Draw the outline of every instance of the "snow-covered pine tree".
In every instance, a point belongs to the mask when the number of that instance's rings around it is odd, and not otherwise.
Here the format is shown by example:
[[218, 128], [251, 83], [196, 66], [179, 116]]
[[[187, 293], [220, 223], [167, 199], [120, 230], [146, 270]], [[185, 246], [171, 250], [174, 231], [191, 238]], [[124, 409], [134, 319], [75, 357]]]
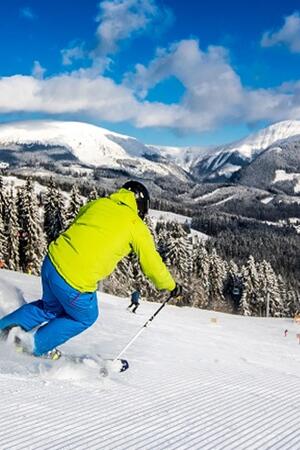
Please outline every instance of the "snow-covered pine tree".
[[0, 267], [4, 267], [5, 261], [6, 261], [7, 251], [7, 237], [5, 232], [5, 228], [2, 217], [0, 214]]
[[239, 269], [236, 263], [232, 260], [229, 261], [227, 272], [228, 276], [229, 276], [233, 279], [237, 278], [239, 275]]
[[0, 215], [2, 219], [2, 221], [4, 225], [5, 226], [7, 218], [7, 214], [8, 198], [6, 193], [2, 175], [1, 177], [0, 175]]
[[95, 186], [94, 186], [92, 190], [91, 189], [88, 195], [88, 201], [92, 201], [95, 200], [99, 198], [99, 195], [97, 190]]
[[227, 265], [227, 271], [225, 285], [225, 295], [227, 299], [228, 299], [232, 306], [232, 312], [236, 312], [238, 310], [242, 288], [242, 283], [241, 276], [238, 265], [231, 259]]
[[163, 260], [164, 262], [166, 259], [166, 250], [168, 237], [169, 233], [168, 232], [166, 223], [162, 221], [158, 221], [155, 228], [156, 243], [157, 249], [159, 253]]
[[207, 308], [209, 300], [209, 272], [210, 266], [209, 255], [205, 247], [205, 244], [201, 240], [195, 242], [193, 254], [194, 261], [193, 266], [193, 288], [192, 290], [193, 306], [201, 308]]
[[267, 316], [267, 309], [269, 306], [269, 315], [273, 317], [280, 317], [283, 312], [283, 304], [280, 295], [277, 277], [270, 263], [265, 260], [258, 264], [259, 286], [259, 291], [257, 301], [259, 308], [259, 316]]
[[133, 269], [131, 261], [129, 257], [125, 257], [119, 262], [117, 266], [113, 272], [108, 278], [103, 281], [103, 285], [104, 291], [112, 294], [122, 296], [129, 297], [135, 289], [134, 280]]
[[224, 296], [224, 285], [226, 277], [226, 269], [225, 262], [220, 257], [217, 253], [215, 249], [213, 249], [210, 255], [209, 259], [210, 263], [209, 268], [209, 301], [208, 299], [209, 308], [216, 310], [226, 310], [226, 302]]
[[240, 307], [239, 309], [241, 314], [249, 316], [250, 315], [259, 315], [259, 305], [258, 301], [259, 289], [259, 279], [255, 262], [254, 258], [251, 254], [249, 258], [243, 267], [241, 271], [243, 283], [243, 292], [240, 303]]
[[277, 277], [279, 293], [282, 303], [283, 307], [282, 314], [284, 317], [289, 317], [289, 311], [287, 299], [287, 287], [282, 275], [279, 274]]
[[48, 244], [58, 237], [58, 236], [65, 228], [66, 224], [65, 211], [65, 207], [63, 198], [60, 190], [57, 188], [53, 178], [51, 178], [49, 184], [45, 197], [44, 206], [44, 230], [46, 234]]
[[[138, 258], [134, 253], [130, 257], [133, 272], [134, 282], [135, 289], [139, 291], [142, 297], [147, 299], [150, 301], [159, 301], [162, 297], [161, 293], [155, 289], [152, 282], [143, 274]], [[145, 222], [153, 238], [156, 247], [157, 249], [157, 238], [155, 230], [155, 226], [153, 220], [148, 216], [146, 215]]]
[[193, 251], [191, 235], [187, 233], [182, 225], [173, 221], [170, 226], [169, 233], [166, 237], [167, 241], [165, 249], [165, 255], [166, 263], [174, 275], [175, 279], [184, 287], [184, 293], [179, 301], [184, 304], [188, 304], [192, 302], [191, 295], [191, 280], [193, 269]]
[[286, 301], [288, 314], [286, 314], [290, 317], [294, 317], [295, 315], [300, 313], [300, 298], [298, 293], [289, 286], [287, 290], [286, 297]]
[[159, 301], [162, 296], [155, 288], [150, 280], [143, 274], [137, 255], [136, 256], [133, 252], [129, 257], [131, 272], [130, 271], [133, 281], [133, 288], [141, 293], [142, 298], [146, 299], [150, 301]]
[[75, 218], [77, 215], [83, 203], [82, 202], [79, 192], [78, 185], [74, 184], [71, 190], [70, 194], [70, 198], [69, 207], [68, 207], [66, 216], [67, 226], [69, 226]]
[[[252, 313], [249, 302], [249, 296], [247, 296], [245, 291], [244, 289], [240, 302], [239, 309], [239, 313], [245, 316], [251, 316], [252, 314]], [[245, 283], [244, 286], [246, 285]]]
[[42, 260], [46, 252], [46, 243], [42, 228], [40, 216], [35, 192], [34, 192], [32, 180], [28, 177], [25, 187], [19, 190], [17, 200], [18, 218], [20, 229], [20, 265], [23, 271], [27, 273], [39, 274]]
[[16, 204], [16, 200], [13, 193], [13, 190], [11, 190], [9, 201], [9, 210], [10, 212], [8, 216], [7, 224], [6, 228], [7, 244], [6, 263], [7, 267], [11, 270], [18, 271], [19, 269], [19, 237], [20, 231], [18, 221], [17, 209]]
[[186, 278], [188, 280], [191, 276], [193, 268], [193, 263], [192, 242], [191, 235], [186, 232], [181, 224], [173, 222], [171, 228], [167, 237], [167, 243], [165, 251], [165, 256], [168, 267], [173, 267], [179, 275], [183, 282]]
[[148, 228], [154, 240], [155, 244], [157, 243], [157, 238], [156, 233], [155, 226], [154, 222], [149, 215], [147, 215], [144, 220], [144, 221]]

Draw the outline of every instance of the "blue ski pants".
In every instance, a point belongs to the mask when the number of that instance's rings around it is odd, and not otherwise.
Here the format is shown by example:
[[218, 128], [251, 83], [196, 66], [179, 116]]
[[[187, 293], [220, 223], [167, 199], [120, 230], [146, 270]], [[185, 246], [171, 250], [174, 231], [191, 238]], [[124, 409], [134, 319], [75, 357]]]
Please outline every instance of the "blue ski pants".
[[96, 292], [88, 292], [82, 293], [73, 288], [62, 278], [53, 265], [47, 255], [43, 263], [41, 275], [43, 292], [42, 299], [24, 305], [15, 311], [0, 319], [0, 330], [8, 327], [19, 326], [27, 332], [39, 326], [34, 335], [34, 355], [39, 356], [49, 351], [85, 330], [95, 322], [98, 316], [98, 308]]

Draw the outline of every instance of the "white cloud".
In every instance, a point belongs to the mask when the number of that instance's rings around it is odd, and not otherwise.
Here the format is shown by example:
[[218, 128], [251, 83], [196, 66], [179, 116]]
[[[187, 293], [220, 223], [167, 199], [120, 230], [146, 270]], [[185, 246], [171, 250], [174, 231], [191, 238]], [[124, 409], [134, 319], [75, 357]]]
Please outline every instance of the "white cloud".
[[[78, 71], [46, 78], [42, 78], [43, 70], [38, 62], [35, 63], [35, 76], [18, 75], [0, 78], [0, 113], [25, 112], [40, 112], [52, 114], [69, 114], [113, 122], [129, 122], [138, 127], [164, 127], [182, 132], [211, 130], [221, 125], [264, 120], [274, 121], [292, 118], [300, 118], [300, 81], [289, 83], [270, 89], [247, 89], [243, 87], [240, 78], [231, 66], [225, 49], [218, 47], [209, 47], [206, 52], [200, 49], [197, 40], [185, 40], [172, 45], [167, 49], [161, 49], [147, 67], [138, 65], [135, 73], [127, 76], [126, 83], [118, 84], [108, 77], [96, 75], [93, 69], [82, 69]], [[172, 104], [147, 101], [145, 95], [155, 85], [170, 76], [175, 76], [184, 85], [185, 93], [180, 102]], [[136, 96], [141, 90], [144, 94], [144, 98]]]
[[44, 77], [44, 73], [46, 72], [46, 69], [42, 67], [39, 61], [34, 61], [33, 69], [32, 70], [32, 74], [34, 78], [41, 79]]
[[159, 8], [156, 4], [154, 0], [106, 0], [99, 3], [99, 14], [96, 20], [99, 24], [97, 28], [96, 35], [98, 39], [98, 48], [94, 50], [94, 54], [99, 57], [103, 57], [114, 54], [118, 51], [118, 47], [121, 41], [128, 39], [140, 32], [144, 32], [149, 26], [155, 22], [159, 23], [160, 29], [170, 23], [172, 15], [170, 11], [166, 8]]
[[[156, 125], [166, 126], [183, 131], [192, 130], [201, 131], [213, 129], [221, 125], [242, 122], [252, 123], [261, 120], [268, 120], [273, 121], [300, 117], [300, 81], [283, 85], [270, 89], [250, 89], [243, 86], [239, 76], [230, 64], [227, 52], [225, 48], [209, 46], [206, 52], [200, 49], [198, 41], [190, 39], [178, 42], [165, 49], [159, 49], [155, 57], [147, 66], [137, 65], [135, 73], [127, 74], [124, 82], [137, 92], [140, 99], [146, 99], [149, 91], [160, 82], [174, 76], [181, 82], [185, 90], [182, 100], [177, 104], [170, 105], [158, 119]], [[149, 111], [149, 117], [142, 116], [139, 121], [140, 126], [154, 126], [156, 119], [156, 111], [151, 112], [151, 105], [145, 102], [143, 107]]]
[[284, 24], [282, 28], [277, 31], [272, 32], [268, 31], [264, 33], [260, 44], [264, 47], [271, 47], [280, 44], [286, 45], [292, 53], [300, 53], [300, 17], [298, 12], [296, 12], [291, 15], [284, 18]]
[[84, 49], [84, 44], [82, 43], [78, 45], [71, 46], [68, 48], [61, 50], [62, 60], [63, 65], [71, 65], [74, 61], [83, 59], [86, 57], [86, 53]]
[[19, 12], [21, 17], [30, 20], [34, 20], [38, 17], [36, 15], [30, 7], [24, 7], [19, 10]]
[[[201, 49], [196, 39], [186, 39], [157, 50], [155, 57], [146, 65], [137, 64], [133, 73], [127, 74], [121, 84], [102, 74], [108, 68], [113, 54], [118, 51], [121, 42], [152, 27], [159, 20], [166, 21], [170, 16], [167, 10], [159, 8], [154, 0], [105, 0], [99, 3], [100, 12], [97, 21], [97, 47], [92, 52], [84, 42], [74, 42], [67, 48], [61, 51], [64, 65], [70, 65], [76, 60], [90, 58], [90, 67], [72, 72], [44, 78], [45, 70], [38, 61], [34, 62], [32, 76], [18, 75], [0, 78], [0, 112], [40, 112], [52, 114], [72, 114], [114, 122], [127, 121], [138, 127], [165, 127], [182, 132], [211, 130], [221, 125], [264, 120], [274, 121], [291, 118], [300, 118], [300, 82], [286, 83], [273, 89], [250, 89], [243, 86], [240, 77], [231, 65], [228, 52], [224, 47], [210, 46], [206, 49]], [[147, 101], [148, 94], [155, 86], [171, 77], [175, 77], [182, 85], [184, 93], [178, 102], [171, 104]], [[265, 34], [264, 45], [273, 45], [278, 42], [289, 43], [292, 49], [297, 49], [297, 32], [300, 21], [299, 15], [295, 13], [287, 18], [282, 29], [275, 33]]]
[[118, 85], [112, 80], [106, 77], [89, 78], [84, 71], [67, 74], [41, 80], [30, 76], [18, 75], [0, 78], [0, 113], [25, 112], [42, 112], [52, 114], [79, 114], [87, 118], [91, 117], [112, 122], [129, 121], [137, 126], [172, 126], [175, 116], [181, 112], [175, 107], [157, 103], [138, 102], [130, 89], [123, 85]]
[[[198, 41], [190, 39], [181, 41], [172, 45], [167, 49], [159, 49], [156, 57], [147, 67], [137, 64], [135, 73], [127, 75], [125, 82], [129, 86], [133, 86], [143, 99], [145, 98], [149, 90], [160, 82], [174, 75], [181, 82], [185, 89], [185, 93], [177, 109], [173, 126], [179, 128], [196, 129], [203, 130], [212, 128], [217, 121], [224, 122], [228, 118], [232, 119], [240, 114], [243, 95], [243, 89], [239, 78], [232, 68], [227, 60], [227, 51], [221, 47], [209, 47], [206, 53], [199, 48]], [[178, 115], [178, 108], [182, 112]]]
[[172, 22], [173, 18], [172, 11], [165, 7], [158, 7], [155, 0], [104, 0], [99, 3], [99, 13], [96, 19], [97, 24], [96, 35], [97, 44], [92, 49], [88, 50], [89, 45], [84, 41], [76, 45], [72, 42], [68, 48], [61, 50], [63, 65], [71, 65], [74, 61], [82, 59], [90, 60], [94, 70], [98, 73], [102, 73], [111, 66], [112, 62], [111, 56], [118, 52], [121, 42], [131, 39], [137, 35], [147, 32], [150, 28], [154, 32], [155, 26], [161, 31], [167, 27]]
[[9, 77], [4, 77], [0, 79], [0, 112], [15, 112], [19, 111], [30, 112], [63, 113], [83, 113], [108, 120], [116, 121], [132, 119], [133, 112], [137, 106], [134, 98], [128, 89], [121, 86], [117, 86], [110, 78], [100, 77], [94, 79], [82, 77], [76, 73], [72, 74], [62, 75], [42, 80], [29, 76], [17, 75]]

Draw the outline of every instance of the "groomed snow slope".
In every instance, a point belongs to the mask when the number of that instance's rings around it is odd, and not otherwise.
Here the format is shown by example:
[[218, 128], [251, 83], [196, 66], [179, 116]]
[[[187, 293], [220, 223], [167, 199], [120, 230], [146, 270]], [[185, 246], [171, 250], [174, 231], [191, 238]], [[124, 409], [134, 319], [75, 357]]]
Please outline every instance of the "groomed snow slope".
[[[131, 366], [127, 372], [98, 380], [95, 369], [58, 362], [50, 363], [15, 353], [7, 344], [0, 344], [0, 412], [0, 450], [109, 449], [181, 449], [229, 449], [300, 449], [300, 346], [295, 336], [300, 328], [290, 320], [249, 318], [193, 309], [167, 306], [126, 354]], [[100, 351], [104, 357], [114, 357], [157, 307], [156, 303], [142, 303], [137, 316], [126, 311], [127, 301], [100, 293], [99, 297], [101, 316], [94, 326], [61, 348], [66, 352], [75, 353]], [[0, 275], [0, 304], [12, 307], [22, 298], [16, 287], [23, 291], [26, 299], [38, 298], [40, 294], [39, 278], [1, 270]], [[284, 337], [284, 329], [288, 329], [288, 336]], [[216, 317], [217, 323], [210, 321]]]

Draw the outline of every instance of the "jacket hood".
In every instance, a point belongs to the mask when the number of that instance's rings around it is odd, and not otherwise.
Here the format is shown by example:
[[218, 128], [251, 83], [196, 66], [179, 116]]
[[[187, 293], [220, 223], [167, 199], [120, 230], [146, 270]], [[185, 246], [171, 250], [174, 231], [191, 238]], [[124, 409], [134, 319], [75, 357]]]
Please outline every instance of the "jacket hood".
[[138, 215], [138, 210], [136, 201], [134, 193], [126, 189], [122, 188], [121, 189], [114, 193], [110, 195], [110, 199], [115, 202], [118, 203], [124, 204], [129, 207]]

